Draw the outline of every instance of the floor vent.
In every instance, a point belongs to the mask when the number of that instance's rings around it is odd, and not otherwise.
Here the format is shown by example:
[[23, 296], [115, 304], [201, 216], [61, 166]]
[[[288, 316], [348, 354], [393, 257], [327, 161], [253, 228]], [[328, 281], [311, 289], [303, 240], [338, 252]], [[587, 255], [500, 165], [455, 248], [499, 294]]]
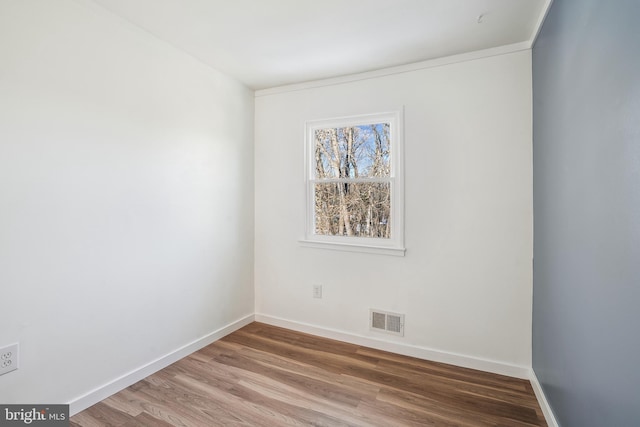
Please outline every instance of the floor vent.
[[400, 314], [371, 309], [370, 312], [370, 329], [375, 331], [384, 332], [400, 336], [404, 336], [404, 314]]

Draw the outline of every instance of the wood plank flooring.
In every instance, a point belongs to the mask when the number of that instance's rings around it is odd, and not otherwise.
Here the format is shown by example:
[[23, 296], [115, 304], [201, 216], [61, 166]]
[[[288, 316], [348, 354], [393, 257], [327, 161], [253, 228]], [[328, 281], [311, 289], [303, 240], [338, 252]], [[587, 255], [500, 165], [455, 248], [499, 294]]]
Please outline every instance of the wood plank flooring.
[[355, 345], [321, 338], [259, 323], [252, 323], [72, 417], [70, 426], [158, 426], [306, 426], [485, 426], [526, 427], [547, 425], [528, 381], [398, 355]]

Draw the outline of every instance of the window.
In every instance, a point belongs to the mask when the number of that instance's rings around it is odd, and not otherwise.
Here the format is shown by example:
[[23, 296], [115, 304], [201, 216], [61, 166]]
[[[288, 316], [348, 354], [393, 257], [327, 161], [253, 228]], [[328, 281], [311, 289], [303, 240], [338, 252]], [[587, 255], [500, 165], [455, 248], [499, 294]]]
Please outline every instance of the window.
[[401, 112], [394, 112], [308, 122], [306, 126], [306, 181], [307, 187], [306, 210], [307, 215], [304, 245], [345, 250], [403, 255], [403, 194], [401, 138]]

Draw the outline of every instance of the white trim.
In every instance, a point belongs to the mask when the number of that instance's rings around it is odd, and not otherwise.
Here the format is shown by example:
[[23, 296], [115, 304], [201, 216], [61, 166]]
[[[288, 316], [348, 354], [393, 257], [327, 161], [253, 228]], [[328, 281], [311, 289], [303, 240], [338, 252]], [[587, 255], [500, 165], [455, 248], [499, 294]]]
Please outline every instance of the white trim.
[[545, 20], [548, 14], [553, 3], [553, 0], [547, 0], [543, 8], [543, 13], [541, 13], [535, 26], [529, 42], [530, 48], [534, 48], [533, 47], [539, 35]]
[[[404, 120], [404, 106], [380, 112], [368, 113], [324, 119], [313, 119], [305, 122], [304, 149], [305, 199], [305, 215], [304, 228], [302, 232], [303, 237], [299, 241], [303, 246], [344, 251], [385, 254], [404, 256], [405, 252], [404, 243], [404, 146], [403, 134]], [[390, 200], [392, 228], [390, 238], [356, 237], [320, 235], [315, 234], [314, 189], [315, 184], [327, 182], [382, 182], [390, 184], [391, 196]], [[390, 176], [383, 178], [355, 178], [317, 179], [315, 175], [315, 130], [319, 129], [349, 127], [372, 124], [375, 123], [390, 123]]]
[[267, 315], [255, 313], [255, 321], [327, 338], [364, 346], [394, 353], [447, 364], [524, 379], [529, 379], [531, 370], [529, 367], [516, 365], [454, 353], [423, 347], [394, 342], [341, 331]]
[[341, 84], [410, 72], [418, 70], [432, 68], [456, 63], [469, 61], [531, 49], [531, 40], [522, 42], [470, 52], [439, 58], [432, 59], [405, 65], [387, 68], [361, 73], [294, 84], [258, 90], [254, 92], [254, 97], [268, 96], [283, 93]]
[[549, 427], [560, 427], [547, 400], [544, 392], [538, 380], [534, 370], [530, 370], [530, 375], [529, 379], [539, 404]]
[[187, 344], [171, 352], [104, 384], [85, 394], [76, 398], [69, 402], [70, 408], [70, 417], [110, 396], [156, 372], [200, 349], [241, 328], [254, 321], [254, 314], [244, 317]]
[[310, 183], [369, 183], [388, 183], [394, 179], [392, 178], [384, 178], [373, 177], [369, 178], [336, 178], [314, 179], [309, 179]]
[[301, 246], [320, 249], [334, 250], [350, 252], [370, 253], [375, 254], [399, 256], [404, 256], [406, 251], [405, 247], [386, 247], [366, 245], [349, 244], [343, 243], [325, 242], [306, 240], [297, 240]]

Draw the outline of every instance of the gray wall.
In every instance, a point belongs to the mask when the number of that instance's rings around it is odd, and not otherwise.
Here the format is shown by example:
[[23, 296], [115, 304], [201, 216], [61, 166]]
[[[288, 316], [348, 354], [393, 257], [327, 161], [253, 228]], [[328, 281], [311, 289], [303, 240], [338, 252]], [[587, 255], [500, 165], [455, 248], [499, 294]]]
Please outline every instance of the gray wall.
[[561, 426], [640, 426], [640, 28], [640, 0], [556, 0], [533, 50], [534, 130], [534, 257], [533, 366]]

